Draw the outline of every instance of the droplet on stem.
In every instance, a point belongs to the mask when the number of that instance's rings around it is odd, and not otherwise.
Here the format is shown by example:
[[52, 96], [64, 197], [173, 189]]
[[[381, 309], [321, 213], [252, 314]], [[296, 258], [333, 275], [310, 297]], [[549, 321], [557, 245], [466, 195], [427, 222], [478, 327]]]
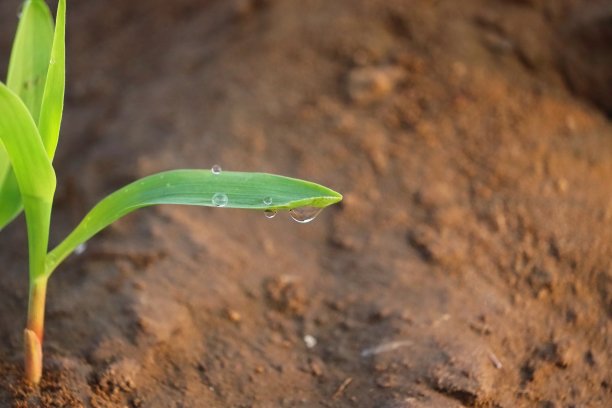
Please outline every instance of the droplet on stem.
[[81, 255], [85, 252], [87, 248], [87, 244], [86, 243], [82, 243], [76, 247], [74, 251], [75, 255]]

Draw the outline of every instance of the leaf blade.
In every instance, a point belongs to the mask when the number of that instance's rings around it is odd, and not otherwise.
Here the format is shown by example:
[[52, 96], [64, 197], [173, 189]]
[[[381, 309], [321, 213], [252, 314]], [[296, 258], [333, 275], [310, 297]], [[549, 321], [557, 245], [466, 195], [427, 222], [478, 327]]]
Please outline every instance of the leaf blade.
[[[213, 198], [216, 193], [226, 194], [228, 200], [224, 208], [236, 208], [256, 210], [287, 210], [303, 206], [325, 207], [340, 201], [343, 196], [332, 190], [312, 182], [269, 174], [259, 173], [224, 172], [217, 175], [208, 170], [172, 170], [143, 178], [120, 189], [108, 196], [96, 205], [66, 239], [50, 252], [47, 261], [47, 271], [48, 275], [75, 249], [111, 223], [137, 209], [149, 206], [163, 204], [193, 205], [214, 207]], [[265, 204], [264, 199], [272, 199], [271, 204]]]
[[38, 122], [39, 131], [49, 158], [53, 160], [58, 142], [63, 112], [65, 85], [65, 37], [66, 5], [65, 0], [60, 0], [58, 4], [53, 41], [50, 58], [41, 105], [40, 116]]
[[36, 278], [44, 274], [44, 269], [48, 242], [51, 207], [56, 183], [55, 174], [42, 142], [35, 123], [23, 101], [5, 85], [0, 82], [0, 139], [4, 144], [18, 183], [26, 214], [27, 221], [30, 264], [30, 278]]
[[44, 148], [37, 128], [27, 108], [18, 96], [5, 85], [0, 82], [0, 139], [4, 144], [19, 184], [22, 195], [26, 195], [48, 201], [52, 200], [55, 189], [56, 182], [54, 170]]
[[[24, 103], [35, 122], [38, 121], [45, 87], [47, 82], [47, 76], [54, 34], [53, 21], [49, 8], [43, 0], [30, 0], [24, 3], [11, 54], [6, 86], [17, 94]], [[0, 230], [14, 219], [22, 211], [22, 204], [17, 181], [6, 150], [0, 141]]]
[[54, 33], [53, 20], [49, 8], [43, 0], [29, 0], [24, 3], [11, 54], [6, 85], [20, 97], [30, 112], [35, 122], [38, 120], [50, 58]]

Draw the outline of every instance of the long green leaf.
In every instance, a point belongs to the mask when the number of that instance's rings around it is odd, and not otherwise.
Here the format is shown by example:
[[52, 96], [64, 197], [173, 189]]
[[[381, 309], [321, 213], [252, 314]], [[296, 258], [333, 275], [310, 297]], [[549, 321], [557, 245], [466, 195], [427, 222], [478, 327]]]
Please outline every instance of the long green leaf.
[[[45, 88], [47, 84], [47, 74], [51, 56], [54, 33], [53, 22], [49, 9], [43, 0], [29, 0], [24, 3], [20, 16], [20, 20], [12, 49], [7, 80], [7, 86], [20, 97], [36, 122], [38, 121]], [[6, 151], [0, 142], [0, 230], [21, 212], [22, 205], [16, 178]]]
[[[19, 187], [12, 167], [8, 166], [8, 173], [3, 184], [0, 187], [0, 231], [21, 213], [22, 208], [21, 195], [19, 191]], [[3, 147], [2, 149], [6, 155], [9, 164], [8, 155]]]
[[37, 278], [43, 273], [47, 248], [51, 207], [56, 184], [55, 173], [48, 158], [36, 126], [27, 108], [20, 98], [6, 86], [0, 83], [0, 139], [3, 143], [7, 151], [18, 182], [27, 218], [31, 278]]
[[95, 206], [69, 236], [52, 251], [47, 256], [47, 276], [51, 274], [58, 264], [76, 248], [116, 220], [139, 208], [160, 204], [177, 204], [215, 207], [222, 203], [225, 208], [236, 208], [258, 210], [288, 210], [305, 206], [309, 206], [322, 208], [340, 201], [343, 197], [332, 190], [314, 183], [286, 177], [261, 173], [224, 172], [215, 174], [208, 170], [173, 170], [152, 175], [130, 184], [108, 196]]
[[15, 39], [13, 44], [6, 85], [20, 97], [30, 112], [35, 122], [38, 121], [51, 54], [54, 32], [53, 20], [49, 8], [43, 0], [29, 0], [24, 3]]
[[66, 8], [65, 0], [59, 0], [56, 19], [56, 25], [48, 70], [41, 107], [40, 115], [38, 123], [39, 131], [49, 158], [53, 159], [57, 147], [63, 110], [65, 85], [65, 30]]

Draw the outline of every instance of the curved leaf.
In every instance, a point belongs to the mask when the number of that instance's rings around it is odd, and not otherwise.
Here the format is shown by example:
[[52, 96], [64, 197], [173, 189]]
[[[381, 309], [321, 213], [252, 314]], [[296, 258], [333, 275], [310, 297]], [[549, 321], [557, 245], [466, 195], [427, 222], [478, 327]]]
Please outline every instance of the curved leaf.
[[45, 150], [37, 128], [25, 105], [18, 96], [5, 85], [0, 82], [0, 137], [6, 149], [19, 184], [20, 194], [51, 202], [55, 190], [56, 180], [53, 168]]
[[58, 4], [55, 33], [54, 32], [53, 43], [41, 105], [40, 116], [38, 122], [39, 131], [49, 158], [53, 159], [57, 147], [63, 110], [65, 86], [65, 30], [66, 8], [65, 0], [60, 0]]
[[[41, 0], [28, 0], [23, 5], [10, 59], [7, 82], [7, 86], [20, 97], [26, 106], [35, 122], [39, 120], [44, 91], [47, 84], [48, 72], [54, 38], [53, 20], [47, 4]], [[9, 223], [21, 212], [22, 204], [16, 178], [6, 151], [0, 141], [0, 230]], [[58, 17], [60, 8], [58, 6]]]
[[55, 174], [47, 155], [35, 124], [26, 106], [17, 95], [4, 85], [0, 83], [0, 138], [6, 149], [17, 179], [26, 214], [27, 221], [31, 276], [35, 278], [44, 272], [44, 265], [47, 248], [51, 207], [56, 184]]
[[[78, 246], [121, 217], [139, 208], [160, 204], [177, 204], [216, 207], [213, 198], [218, 194], [224, 195], [227, 201], [224, 207], [258, 210], [288, 210], [304, 206], [325, 207], [340, 201], [343, 197], [336, 192], [320, 185], [302, 180], [262, 173], [225, 172], [214, 174], [209, 170], [173, 170], [152, 175], [130, 184], [108, 196], [95, 206], [69, 236], [47, 256], [47, 276]], [[263, 201], [272, 202], [267, 206]]]
[[49, 8], [43, 0], [29, 0], [24, 3], [11, 54], [6, 85], [20, 97], [30, 112], [35, 122], [38, 122], [39, 115], [50, 59], [54, 33], [53, 20]]

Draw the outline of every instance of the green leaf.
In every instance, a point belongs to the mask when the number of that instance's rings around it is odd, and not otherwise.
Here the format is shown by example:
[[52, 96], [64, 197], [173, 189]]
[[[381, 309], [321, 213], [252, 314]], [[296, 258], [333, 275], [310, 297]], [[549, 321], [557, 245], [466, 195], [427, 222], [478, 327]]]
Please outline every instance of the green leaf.
[[0, 83], [0, 138], [6, 149], [18, 182], [26, 214], [30, 260], [30, 273], [33, 278], [40, 276], [44, 271], [45, 256], [47, 249], [51, 207], [56, 184], [55, 174], [50, 161], [45, 150], [37, 128], [27, 108], [20, 98], [6, 86]]
[[[322, 208], [340, 201], [343, 197], [336, 192], [320, 185], [302, 180], [262, 173], [225, 172], [214, 174], [209, 170], [173, 170], [152, 175], [130, 184], [108, 196], [95, 206], [69, 236], [47, 256], [47, 276], [76, 248], [116, 220], [139, 208], [160, 204], [177, 204], [215, 207], [213, 200], [216, 194], [223, 194], [228, 199], [225, 208], [234, 208], [258, 210], [289, 210], [300, 207], [309, 206]], [[267, 206], [264, 201], [269, 202], [271, 198], [271, 203]]]
[[[51, 14], [45, 2], [41, 0], [29, 0], [24, 3], [12, 51], [9, 67], [7, 86], [19, 96], [28, 108], [35, 122], [38, 122], [40, 133], [50, 159], [54, 156], [58, 138], [63, 106], [65, 61], [65, 0], [60, 0], [58, 6], [57, 25], [54, 33]], [[14, 219], [21, 211], [22, 205], [17, 182], [5, 149], [0, 142], [0, 230]]]
[[38, 121], [50, 59], [54, 33], [53, 20], [49, 8], [43, 0], [29, 0], [24, 3], [15, 39], [13, 44], [6, 85], [20, 97], [30, 112], [34, 121]]
[[22, 195], [52, 202], [56, 184], [55, 174], [50, 161], [45, 150], [37, 128], [25, 105], [18, 96], [5, 85], [0, 82], [0, 137], [6, 149], [17, 178]]
[[[22, 207], [21, 197], [18, 184], [12, 167], [8, 166], [8, 173], [4, 183], [0, 187], [0, 231], [21, 213]], [[6, 155], [9, 165], [11, 160], [8, 160], [8, 154]], [[3, 150], [5, 154], [7, 152]]]
[[[3, 144], [0, 141], [0, 186], [1, 186], [7, 175], [10, 168], [10, 161], [8, 158], [8, 154], [4, 148]], [[0, 193], [0, 198], [3, 197]]]
[[65, 29], [66, 7], [65, 0], [59, 0], [56, 19], [56, 25], [48, 71], [46, 79], [39, 120], [38, 123], [39, 131], [49, 158], [53, 159], [57, 145], [62, 117], [64, 100], [65, 82]]

